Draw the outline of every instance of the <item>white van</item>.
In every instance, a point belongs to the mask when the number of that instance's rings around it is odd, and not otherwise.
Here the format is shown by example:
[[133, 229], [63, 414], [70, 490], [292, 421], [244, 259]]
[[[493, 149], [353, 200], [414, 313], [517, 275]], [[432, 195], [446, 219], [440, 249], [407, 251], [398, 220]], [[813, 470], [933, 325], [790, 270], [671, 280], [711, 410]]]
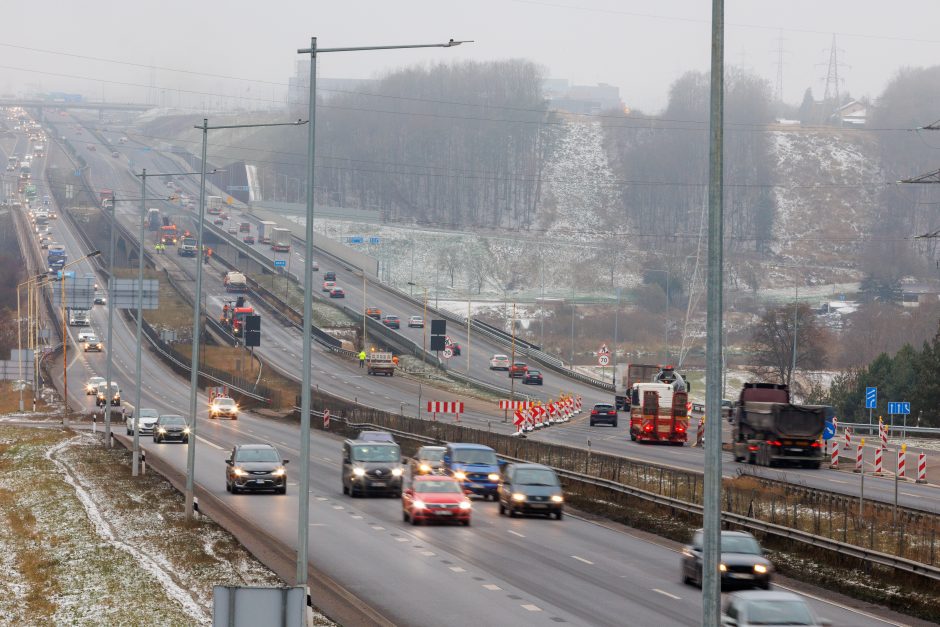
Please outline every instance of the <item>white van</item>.
[[83, 310], [69, 310], [69, 326], [90, 326], [88, 312]]

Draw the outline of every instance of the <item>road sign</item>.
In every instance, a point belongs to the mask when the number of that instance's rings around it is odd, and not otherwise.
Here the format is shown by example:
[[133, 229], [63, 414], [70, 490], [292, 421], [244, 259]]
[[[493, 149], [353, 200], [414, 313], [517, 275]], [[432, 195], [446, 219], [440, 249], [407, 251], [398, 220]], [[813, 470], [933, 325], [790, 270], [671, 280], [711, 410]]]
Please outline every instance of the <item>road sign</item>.
[[[138, 305], [138, 291], [139, 287], [137, 279], [124, 279], [116, 278], [111, 283], [112, 306], [119, 309], [136, 309]], [[159, 308], [159, 279], [144, 279], [142, 286], [142, 309], [154, 310]]]
[[823, 439], [827, 441], [834, 437], [835, 437], [835, 427], [832, 422], [828, 421], [825, 424], [823, 435]]
[[249, 187], [247, 186], [228, 186], [226, 187], [227, 191], [249, 191]]
[[369, 244], [379, 244], [380, 242], [380, 238], [376, 236], [373, 236], [369, 238]]
[[348, 241], [352, 244], [362, 244], [364, 240], [362, 236], [351, 236]]
[[871, 409], [877, 408], [877, 387], [866, 387], [866, 408]]
[[598, 351], [598, 355], [609, 355], [610, 352], [606, 344], [602, 344]]
[[607, 366], [609, 363], [609, 356], [605, 354], [601, 354], [600, 356], [599, 354], [598, 361], [599, 365], [603, 366]]
[[27, 386], [26, 382], [22, 380], [17, 380], [13, 382], [12, 387], [13, 391], [23, 391]]
[[910, 415], [910, 402], [888, 402], [888, 413], [894, 415]]
[[323, 423], [324, 429], [328, 429], [329, 428], [330, 420], [330, 413], [329, 409], [324, 409], [323, 414]]
[[286, 267], [287, 263], [286, 260], [274, 260], [274, 266], [277, 267]]
[[445, 359], [449, 359], [454, 356], [453, 355], [453, 351], [452, 349], [448, 347], [443, 350], [442, 354]]

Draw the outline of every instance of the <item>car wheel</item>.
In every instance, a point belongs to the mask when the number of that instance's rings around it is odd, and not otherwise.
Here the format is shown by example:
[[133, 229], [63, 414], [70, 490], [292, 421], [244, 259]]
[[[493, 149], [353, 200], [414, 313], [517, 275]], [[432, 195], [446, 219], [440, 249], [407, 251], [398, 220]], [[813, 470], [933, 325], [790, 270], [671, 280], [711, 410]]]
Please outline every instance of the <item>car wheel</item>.
[[508, 511], [508, 515], [510, 518], [514, 518], [518, 515], [515, 509], [509, 506]]
[[227, 492], [231, 493], [232, 489], [231, 483], [227, 480], [225, 485], [226, 489]]
[[419, 526], [421, 521], [418, 519], [412, 516], [411, 518], [411, 522], [413, 526]]
[[342, 491], [343, 495], [349, 495], [350, 493], [349, 489], [344, 483], [342, 486]]
[[183, 444], [188, 444], [189, 440], [188, 436], [187, 438], [186, 436], [182, 441]]
[[499, 505], [499, 515], [505, 515], [506, 513], [506, 509], [500, 500]]
[[403, 522], [409, 522], [409, 516], [407, 510], [402, 509], [404, 510], [402, 512]]
[[560, 511], [555, 512], [555, 516], [556, 520], [562, 520], [563, 516], [563, 512], [559, 510]]
[[126, 428], [126, 434], [130, 436], [131, 435], [133, 435], [133, 431], [129, 428]]
[[285, 495], [287, 492], [287, 488], [286, 483], [285, 485], [278, 489], [276, 491], [277, 494]]
[[758, 587], [764, 590], [769, 590], [770, 588], [770, 584], [769, 579], [768, 581], [760, 582], [758, 585]]
[[461, 521], [463, 525], [464, 526], [469, 527], [471, 523], [470, 519], [468, 519], [464, 521]]
[[239, 489], [233, 480], [231, 488], [231, 493], [234, 494], [238, 494], [240, 490]]
[[616, 420], [612, 422], [612, 427], [617, 428], [618, 426], [618, 421]]
[[402, 493], [401, 491], [397, 491], [392, 494], [392, 498], [396, 498], [399, 499], [402, 497]]
[[594, 427], [595, 425], [594, 421], [589, 421], [589, 425], [590, 427]]
[[630, 440], [634, 442], [635, 442], [637, 438], [636, 435], [637, 434], [631, 433], [630, 436]]

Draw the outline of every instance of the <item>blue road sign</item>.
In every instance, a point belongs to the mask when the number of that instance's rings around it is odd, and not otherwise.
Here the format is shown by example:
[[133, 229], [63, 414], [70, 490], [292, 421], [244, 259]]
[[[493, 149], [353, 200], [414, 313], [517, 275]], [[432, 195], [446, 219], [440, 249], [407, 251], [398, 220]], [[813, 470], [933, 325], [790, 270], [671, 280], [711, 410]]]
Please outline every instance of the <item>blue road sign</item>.
[[274, 262], [274, 266], [277, 267], [286, 267], [287, 263], [286, 260], [275, 260]]
[[835, 428], [832, 422], [826, 421], [824, 429], [822, 438], [827, 441], [835, 436]]
[[866, 387], [866, 409], [873, 409], [877, 408], [877, 387]]
[[349, 238], [349, 242], [353, 244], [362, 244], [363, 242], [363, 237], [361, 236], [353, 236]]
[[910, 402], [888, 402], [888, 413], [894, 415], [910, 415]]
[[379, 244], [380, 242], [380, 238], [376, 236], [373, 236], [369, 238], [369, 244]]
[[81, 177], [81, 170], [75, 170], [74, 172], [74, 176], [79, 177]]
[[247, 186], [231, 186], [231, 185], [226, 188], [229, 191], [249, 191], [249, 187]]

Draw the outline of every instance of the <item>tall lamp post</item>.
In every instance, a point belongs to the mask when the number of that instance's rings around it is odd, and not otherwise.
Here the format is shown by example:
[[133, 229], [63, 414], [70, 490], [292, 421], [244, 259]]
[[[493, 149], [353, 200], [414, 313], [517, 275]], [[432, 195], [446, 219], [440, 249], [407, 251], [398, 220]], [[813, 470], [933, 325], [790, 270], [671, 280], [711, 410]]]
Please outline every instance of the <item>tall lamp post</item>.
[[[203, 124], [193, 127], [202, 131], [202, 143], [200, 177], [200, 197], [197, 221], [197, 255], [195, 293], [193, 312], [189, 416], [191, 420], [189, 427], [190, 431], [187, 450], [187, 471], [185, 491], [185, 519], [191, 521], [194, 515], [194, 474], [197, 427], [196, 421], [200, 351], [199, 347], [202, 289], [203, 263], [201, 257], [203, 249], [206, 194], [206, 178], [207, 142], [209, 130], [274, 127], [279, 126], [294, 126], [306, 124], [302, 119], [295, 122], [208, 126], [208, 119], [204, 117]], [[309, 268], [312, 255], [307, 254], [305, 265]], [[309, 322], [305, 336], [309, 335]]]
[[[47, 278], [47, 274], [39, 274], [17, 285], [17, 328], [19, 359], [19, 377], [21, 383], [25, 383], [23, 372], [22, 337], [22, 321], [20, 295], [20, 291], [23, 286], [27, 286], [27, 345], [32, 348], [31, 337], [31, 333], [30, 314], [32, 306], [32, 294], [31, 289], [33, 284]], [[23, 389], [26, 385], [22, 385], [19, 391], [19, 411], [24, 412]]]
[[660, 269], [649, 269], [645, 272], [650, 273], [657, 272], [664, 273], [666, 277], [665, 298], [664, 343], [664, 349], [666, 356], [666, 361], [668, 361], [670, 353], [668, 332], [669, 324], [670, 286], [670, 273], [668, 270]]
[[[304, 317], [303, 360], [301, 388], [301, 470], [299, 504], [296, 585], [307, 585], [307, 570], [309, 503], [310, 400], [311, 374], [311, 339], [310, 331], [312, 320], [311, 310], [312, 272], [310, 263], [306, 263], [304, 273]], [[450, 40], [445, 43], [432, 44], [323, 48], [317, 48], [317, 37], [311, 37], [309, 48], [296, 50], [298, 54], [310, 55], [308, 118], [310, 122], [307, 151], [307, 175], [305, 259], [313, 259], [315, 158], [316, 104], [316, 64], [318, 54], [326, 53], [421, 48], [448, 48], [468, 42]]]
[[[67, 360], [67, 346], [68, 342], [67, 327], [68, 322], [67, 313], [65, 284], [66, 278], [66, 269], [74, 266], [90, 258], [100, 255], [100, 250], [96, 250], [70, 263], [64, 265], [59, 272], [61, 272], [60, 279], [60, 307], [62, 319], [62, 337], [63, 359], [63, 392], [64, 405], [63, 424], [67, 424], [67, 418], [69, 409], [68, 405]], [[107, 395], [110, 397], [110, 388]]]

